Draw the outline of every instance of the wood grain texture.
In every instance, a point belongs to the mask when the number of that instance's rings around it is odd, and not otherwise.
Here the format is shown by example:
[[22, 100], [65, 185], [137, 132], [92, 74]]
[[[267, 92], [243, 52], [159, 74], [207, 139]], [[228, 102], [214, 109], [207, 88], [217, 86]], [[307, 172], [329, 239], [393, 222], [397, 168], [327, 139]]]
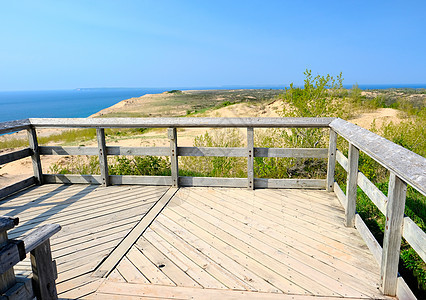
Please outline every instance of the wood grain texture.
[[32, 163], [36, 184], [40, 185], [43, 184], [43, 179], [41, 161], [38, 144], [37, 135], [35, 128], [31, 127], [32, 128], [27, 129], [27, 133], [29, 142], [29, 147], [32, 151], [31, 156]]
[[426, 261], [426, 233], [421, 229], [408, 217], [404, 217], [403, 224], [403, 236], [406, 240], [416, 252], [423, 260], [425, 263]]
[[307, 158], [327, 158], [327, 154], [328, 150], [320, 148], [261, 148], [255, 147], [254, 149], [255, 157], [284, 157]]
[[364, 191], [369, 198], [378, 208], [385, 216], [386, 213], [386, 207], [388, 200], [388, 198], [369, 180], [363, 173], [359, 172], [358, 174], [357, 181], [358, 186]]
[[377, 161], [383, 166], [391, 171], [406, 182], [414, 187], [424, 195], [426, 195], [426, 158], [423, 157], [376, 134], [341, 119], [335, 119], [330, 123], [330, 127], [362, 151]]
[[109, 186], [110, 184], [109, 180], [108, 165], [106, 146], [105, 135], [105, 130], [102, 128], [97, 128], [96, 130], [98, 146], [98, 150], [99, 168], [100, 168], [102, 185], [105, 186]]
[[170, 188], [155, 204], [138, 223], [126, 237], [102, 263], [97, 268], [94, 275], [98, 277], [104, 277], [108, 275], [117, 264], [126, 252], [130, 249], [137, 239], [148, 227], [163, 209], [167, 204], [176, 192], [178, 190], [175, 188]]
[[171, 172], [172, 186], [176, 188], [177, 187], [179, 186], [179, 168], [178, 163], [177, 136], [177, 132], [176, 128], [168, 128], [168, 136], [170, 143], [170, 149], [169, 153], [171, 164]]
[[29, 119], [23, 119], [21, 120], [11, 121], [5, 122], [1, 122], [0, 125], [0, 134], [8, 133], [22, 130], [27, 129], [31, 126]]
[[[30, 124], [37, 127], [79, 128], [155, 128], [184, 127], [188, 128], [193, 127], [205, 128], [226, 127], [232, 127], [279, 128], [327, 128], [335, 118], [283, 118], [279, 117], [273, 118], [194, 118], [189, 117], [185, 118], [33, 118], [29, 119]], [[5, 124], [4, 127], [10, 127], [14, 124]]]
[[398, 266], [399, 262], [402, 231], [402, 226], [405, 206], [406, 196], [407, 184], [393, 173], [390, 174], [388, 193], [388, 202], [386, 214], [385, 232], [384, 233], [382, 258], [381, 265], [381, 277], [382, 281], [381, 286], [382, 290], [385, 295], [396, 296], [397, 284]]
[[254, 175], [254, 128], [252, 127], [248, 127], [247, 130], [247, 155], [247, 187], [252, 190], [255, 188]]
[[336, 158], [337, 162], [341, 165], [346, 172], [348, 171], [348, 160], [341, 151], [337, 150], [336, 153]]
[[34, 176], [32, 176], [28, 178], [13, 184], [7, 186], [1, 189], [0, 190], [0, 199], [7, 197], [22, 190], [27, 188], [36, 184], [36, 180]]
[[27, 253], [31, 251], [49, 239], [55, 234], [61, 230], [61, 226], [57, 224], [47, 224], [38, 228], [29, 234], [27, 235], [22, 239], [25, 245], [25, 250]]
[[328, 159], [327, 168], [327, 183], [326, 190], [330, 192], [332, 192], [334, 187], [334, 177], [336, 160], [337, 140], [337, 136], [336, 132], [331, 129], [330, 128], [329, 137]]
[[0, 156], [0, 165], [1, 165], [18, 160], [32, 155], [32, 151], [30, 148], [26, 148], [24, 149], [1, 155]]
[[358, 169], [359, 151], [353, 144], [349, 143], [349, 151], [347, 179], [346, 194], [345, 220], [345, 225], [348, 227], [353, 227], [355, 224], [356, 202], [357, 196], [357, 183]]

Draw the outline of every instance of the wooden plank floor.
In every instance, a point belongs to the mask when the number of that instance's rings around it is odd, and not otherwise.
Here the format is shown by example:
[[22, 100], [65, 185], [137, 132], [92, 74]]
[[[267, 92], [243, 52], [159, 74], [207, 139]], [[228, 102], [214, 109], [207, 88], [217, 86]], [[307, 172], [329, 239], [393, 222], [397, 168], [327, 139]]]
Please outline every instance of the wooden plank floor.
[[294, 190], [259, 190], [208, 188], [181, 188], [161, 213], [121, 260], [94, 294], [89, 295], [91, 299], [195, 299], [239, 298], [260, 299], [309, 299], [317, 297], [375, 299], [386, 298], [378, 291], [379, 267], [355, 229], [343, 227], [344, 212], [335, 196], [324, 191]]
[[[356, 230], [343, 225], [344, 212], [335, 196], [324, 191], [272, 189], [257, 190], [210, 188], [181, 188], [143, 234], [136, 236], [134, 244], [105, 278], [95, 277], [94, 270], [130, 233], [169, 188], [145, 186], [121, 186], [103, 187], [87, 185], [45, 185], [29, 189], [0, 202], [0, 215], [20, 217], [20, 225], [9, 233], [12, 238], [19, 238], [42, 224], [55, 223], [62, 225], [62, 230], [50, 240], [58, 268], [58, 286], [59, 296], [64, 299], [86, 298], [97, 299], [221, 299], [298, 299], [329, 298], [384, 299], [378, 289], [379, 268]], [[26, 259], [14, 269], [25, 276], [30, 274], [30, 263]]]
[[[51, 222], [62, 225], [62, 230], [51, 238], [52, 256], [56, 260], [58, 272], [57, 287], [60, 298], [76, 298], [95, 291], [103, 279], [89, 276], [95, 267], [110, 253], [168, 189], [167, 187], [134, 186], [122, 186], [102, 187], [91, 185], [47, 185], [35, 187], [0, 201], [0, 215], [20, 218], [19, 226], [8, 232], [10, 238], [18, 238], [30, 232], [37, 227]], [[15, 272], [25, 276], [30, 274], [31, 266], [28, 258], [15, 267]]]

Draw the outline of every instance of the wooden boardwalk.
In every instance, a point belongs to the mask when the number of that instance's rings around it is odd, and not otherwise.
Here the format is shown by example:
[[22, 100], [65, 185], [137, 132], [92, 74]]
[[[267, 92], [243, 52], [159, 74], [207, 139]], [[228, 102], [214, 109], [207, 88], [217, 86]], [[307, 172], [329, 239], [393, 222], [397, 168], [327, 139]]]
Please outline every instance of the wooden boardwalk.
[[[29, 232], [32, 228], [47, 223], [58, 223], [63, 227], [62, 231], [51, 239], [53, 254], [58, 266], [58, 291], [61, 298], [122, 299], [215, 299], [219, 298], [278, 299], [309, 299], [318, 297], [343, 298], [386, 298], [378, 291], [379, 267], [355, 228], [344, 227], [344, 211], [334, 194], [323, 191], [284, 189], [267, 189], [251, 191], [246, 189], [202, 188], [180, 188], [162, 211], [151, 220], [145, 221], [149, 228], [129, 242], [129, 250], [120, 255], [109, 271], [100, 275], [96, 271], [106, 257], [113, 259], [119, 244], [127, 243], [145, 215], [150, 218], [149, 210], [167, 191], [168, 187], [134, 186], [99, 187], [86, 185], [44, 185], [23, 192], [0, 202], [0, 215], [20, 217], [20, 225], [9, 233], [13, 239]], [[25, 262], [15, 269], [24, 274], [28, 273], [29, 264]]]

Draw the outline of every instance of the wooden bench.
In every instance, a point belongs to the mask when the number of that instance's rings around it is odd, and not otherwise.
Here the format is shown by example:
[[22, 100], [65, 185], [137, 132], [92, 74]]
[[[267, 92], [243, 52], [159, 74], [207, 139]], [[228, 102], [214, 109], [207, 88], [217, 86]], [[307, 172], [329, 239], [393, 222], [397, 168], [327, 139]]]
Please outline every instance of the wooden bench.
[[[7, 231], [18, 225], [20, 219], [14, 218], [0, 217], [0, 290], [1, 294], [0, 299], [32, 299], [35, 297], [38, 299], [57, 299], [57, 294], [55, 282], [57, 275], [56, 265], [52, 258], [49, 238], [61, 229], [60, 225], [52, 224], [48, 224], [36, 229], [21, 240], [12, 240], [8, 239]], [[13, 267], [19, 262], [24, 259], [29, 251], [31, 256], [31, 262], [33, 274], [32, 278], [15, 276]]]

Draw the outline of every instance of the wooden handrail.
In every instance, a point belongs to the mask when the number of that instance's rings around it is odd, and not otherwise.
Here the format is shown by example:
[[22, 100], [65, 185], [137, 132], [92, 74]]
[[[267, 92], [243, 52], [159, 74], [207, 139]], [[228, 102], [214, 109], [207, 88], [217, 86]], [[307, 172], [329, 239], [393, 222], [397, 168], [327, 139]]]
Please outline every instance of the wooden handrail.
[[375, 160], [387, 169], [393, 172], [407, 183], [412, 186], [424, 195], [426, 195], [426, 158], [425, 158], [370, 131], [348, 122], [341, 119], [335, 119], [330, 123], [330, 127], [352, 144]]
[[29, 119], [32, 126], [37, 127], [77, 128], [219, 128], [244, 128], [248, 127], [261, 128], [328, 128], [330, 124], [335, 118], [241, 118], [201, 118], [187, 117], [185, 118], [33, 118]]

